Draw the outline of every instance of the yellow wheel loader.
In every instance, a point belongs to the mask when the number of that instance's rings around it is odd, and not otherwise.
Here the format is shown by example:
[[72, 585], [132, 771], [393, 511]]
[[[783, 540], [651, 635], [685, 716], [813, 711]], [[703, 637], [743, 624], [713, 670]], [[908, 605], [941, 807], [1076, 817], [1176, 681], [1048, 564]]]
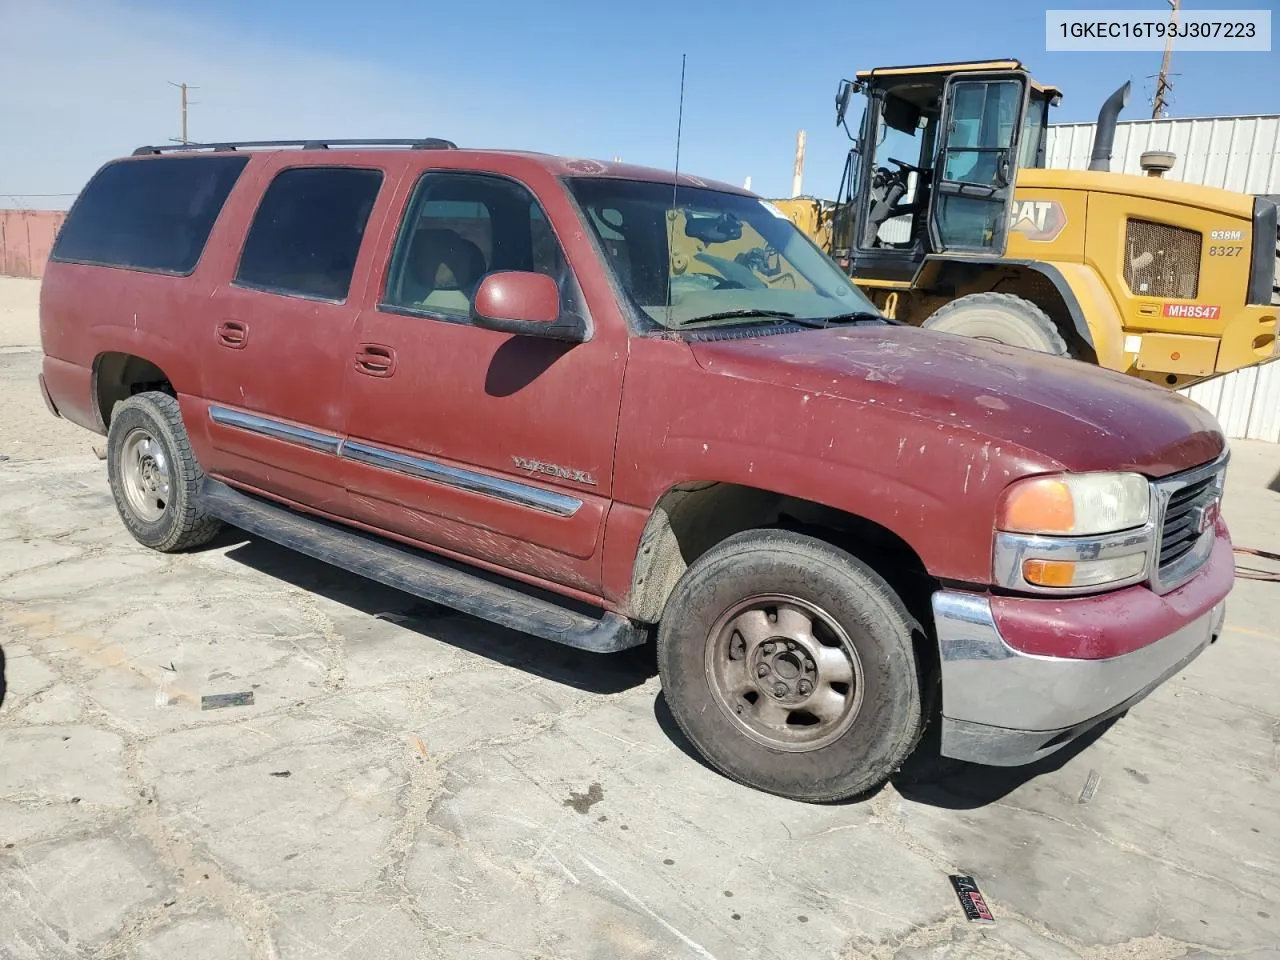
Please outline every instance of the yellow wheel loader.
[[1109, 172], [1117, 119], [1130, 94], [1127, 82], [1101, 107], [1088, 171], [1045, 169], [1045, 143], [1049, 109], [1061, 101], [1060, 90], [1036, 82], [1018, 60], [875, 68], [841, 83], [836, 98], [836, 123], [844, 127], [853, 94], [867, 99], [835, 202], [798, 197], [772, 202], [839, 263], [887, 314], [908, 323], [1076, 358], [1176, 388], [1277, 357], [1278, 196], [1254, 196], [1162, 178], [1176, 158], [1167, 152], [1143, 154], [1144, 177]]

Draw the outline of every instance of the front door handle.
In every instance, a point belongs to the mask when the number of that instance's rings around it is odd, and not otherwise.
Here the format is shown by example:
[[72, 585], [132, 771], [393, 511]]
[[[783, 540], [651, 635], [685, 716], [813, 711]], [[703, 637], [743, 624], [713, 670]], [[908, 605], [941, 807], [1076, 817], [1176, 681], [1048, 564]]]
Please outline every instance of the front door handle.
[[216, 327], [216, 337], [222, 345], [235, 349], [241, 349], [246, 345], [249, 331], [247, 324], [233, 320], [225, 320]]
[[397, 363], [395, 351], [389, 347], [377, 344], [361, 344], [359, 352], [355, 355], [355, 365], [358, 372], [371, 376], [382, 377], [389, 377], [393, 375], [396, 369]]

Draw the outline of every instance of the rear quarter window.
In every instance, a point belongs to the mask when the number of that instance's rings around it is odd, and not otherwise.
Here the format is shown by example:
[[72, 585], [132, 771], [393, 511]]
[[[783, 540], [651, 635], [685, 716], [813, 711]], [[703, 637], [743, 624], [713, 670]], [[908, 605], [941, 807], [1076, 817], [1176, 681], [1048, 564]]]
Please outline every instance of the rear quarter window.
[[103, 167], [84, 188], [62, 228], [51, 255], [52, 260], [92, 264], [187, 276], [196, 268], [218, 216], [249, 159], [243, 156], [200, 156], [118, 161]]

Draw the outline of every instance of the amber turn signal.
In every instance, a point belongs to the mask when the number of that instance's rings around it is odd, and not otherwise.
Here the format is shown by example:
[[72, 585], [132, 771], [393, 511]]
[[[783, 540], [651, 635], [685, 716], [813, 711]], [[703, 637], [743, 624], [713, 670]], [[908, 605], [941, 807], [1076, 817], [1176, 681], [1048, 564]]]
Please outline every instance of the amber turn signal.
[[1044, 477], [1025, 481], [1011, 488], [1002, 502], [997, 522], [998, 529], [1010, 532], [1022, 532], [1042, 534], [1070, 533], [1075, 525], [1074, 504], [1071, 490], [1065, 480], [1059, 477]]
[[1047, 587], [1068, 587], [1073, 585], [1075, 574], [1076, 563], [1071, 561], [1061, 561], [1037, 559], [1027, 559], [1023, 565], [1023, 575], [1027, 582], [1035, 585]]
[[1037, 586], [1050, 588], [1087, 587], [1133, 580], [1141, 576], [1146, 568], [1147, 555], [1146, 551], [1099, 560], [1073, 561], [1038, 559], [1027, 559], [1023, 561], [1022, 574], [1027, 583]]

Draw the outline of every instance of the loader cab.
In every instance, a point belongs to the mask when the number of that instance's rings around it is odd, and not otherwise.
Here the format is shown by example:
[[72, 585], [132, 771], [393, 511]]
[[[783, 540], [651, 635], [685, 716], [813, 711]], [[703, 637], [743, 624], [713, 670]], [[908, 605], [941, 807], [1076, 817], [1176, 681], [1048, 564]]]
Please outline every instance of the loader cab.
[[[853, 142], [838, 199], [839, 217], [834, 225], [836, 258], [861, 282], [908, 285], [929, 254], [1003, 256], [1018, 166], [1043, 166], [1047, 108], [1061, 98], [1057, 90], [1037, 84], [1017, 60], [886, 68], [858, 72], [856, 81], [843, 83], [837, 95], [837, 122], [849, 131]], [[853, 94], [865, 95], [864, 112], [855, 133], [849, 124], [848, 111]]]

